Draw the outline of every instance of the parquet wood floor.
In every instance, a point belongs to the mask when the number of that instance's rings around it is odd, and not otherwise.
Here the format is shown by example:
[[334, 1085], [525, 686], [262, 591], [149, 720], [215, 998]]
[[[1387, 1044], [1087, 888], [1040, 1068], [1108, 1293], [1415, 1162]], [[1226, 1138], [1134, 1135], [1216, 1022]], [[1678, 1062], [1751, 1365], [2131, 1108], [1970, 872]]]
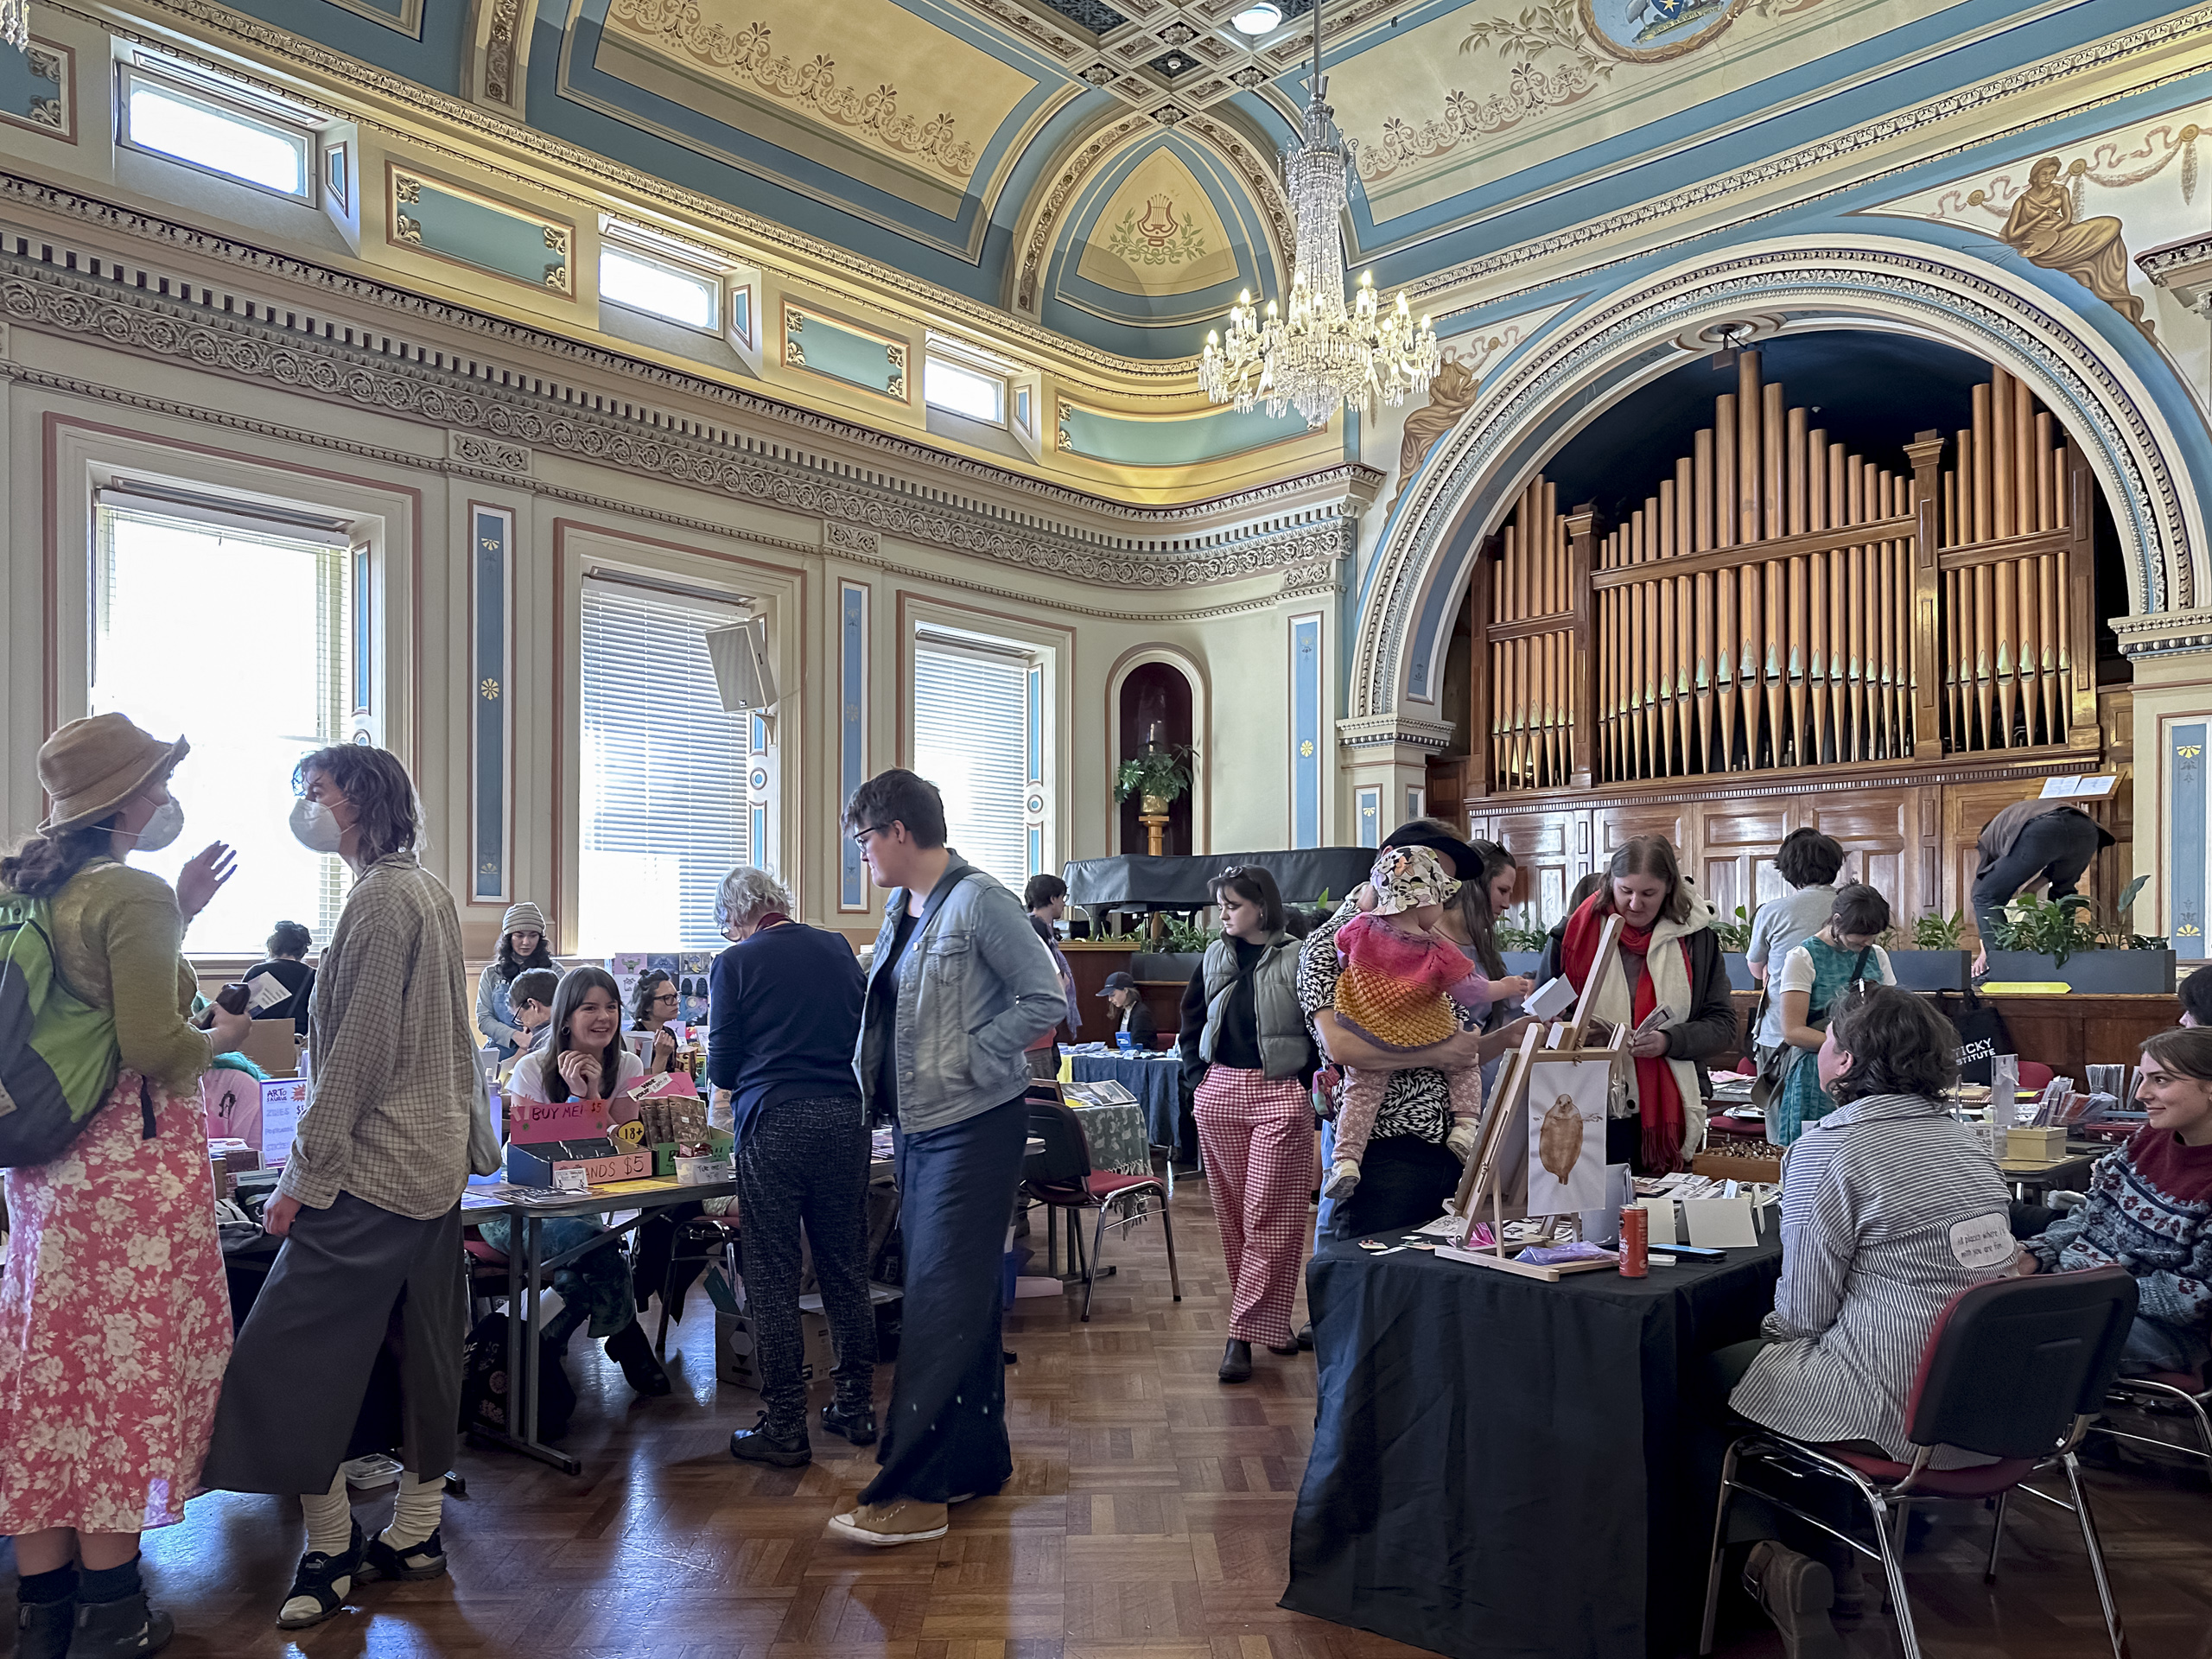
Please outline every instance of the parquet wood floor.
[[[1007, 1493], [959, 1507], [940, 1543], [874, 1552], [824, 1539], [823, 1522], [873, 1472], [873, 1453], [817, 1434], [810, 1468], [777, 1471], [732, 1461], [728, 1433], [753, 1421], [757, 1399], [713, 1379], [711, 1317], [701, 1295], [671, 1340], [671, 1397], [638, 1402], [596, 1350], [577, 1342], [569, 1367], [583, 1395], [568, 1446], [585, 1464], [576, 1479], [504, 1453], [464, 1451], [468, 1498], [448, 1501], [448, 1580], [364, 1587], [346, 1613], [295, 1637], [272, 1624], [302, 1536], [295, 1503], [221, 1494], [195, 1500], [185, 1523], [149, 1539], [149, 1580], [179, 1623], [178, 1659], [539, 1656], [552, 1659], [1392, 1659], [1416, 1649], [1281, 1610], [1291, 1511], [1311, 1435], [1313, 1364], [1259, 1353], [1252, 1383], [1228, 1389], [1216, 1382], [1227, 1291], [1203, 1185], [1190, 1182], [1176, 1198], [1185, 1300], [1173, 1303], [1156, 1229], [1108, 1243], [1122, 1273], [1100, 1285], [1090, 1324], [1077, 1323], [1075, 1298], [1021, 1300], [1008, 1319], [1009, 1410], [1017, 1468]], [[1942, 1521], [1910, 1560], [1929, 1659], [2095, 1659], [2103, 1635], [2070, 1519], [2018, 1503], [1999, 1586], [1981, 1585], [1980, 1517]], [[2095, 1488], [2107, 1546], [2138, 1659], [2212, 1659], [2212, 1496], [2175, 1482], [2100, 1473]], [[1771, 1659], [1780, 1646], [1765, 1632], [1724, 1646], [1728, 1659]], [[0, 1629], [13, 1630], [12, 1571], [0, 1546]], [[365, 1525], [389, 1516], [390, 1491], [359, 1497]], [[1853, 1639], [1864, 1659], [1895, 1650], [1878, 1629]]]

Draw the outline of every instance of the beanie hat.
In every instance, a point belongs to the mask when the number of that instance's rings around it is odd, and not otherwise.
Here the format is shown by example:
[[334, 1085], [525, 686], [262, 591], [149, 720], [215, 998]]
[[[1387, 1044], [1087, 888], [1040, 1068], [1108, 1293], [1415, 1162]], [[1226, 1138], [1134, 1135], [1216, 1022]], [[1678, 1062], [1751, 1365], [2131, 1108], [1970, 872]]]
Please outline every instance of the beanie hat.
[[543, 915], [537, 905], [529, 901], [522, 901], [511, 906], [505, 912], [501, 926], [501, 938], [518, 931], [535, 931], [543, 938], [549, 931]]

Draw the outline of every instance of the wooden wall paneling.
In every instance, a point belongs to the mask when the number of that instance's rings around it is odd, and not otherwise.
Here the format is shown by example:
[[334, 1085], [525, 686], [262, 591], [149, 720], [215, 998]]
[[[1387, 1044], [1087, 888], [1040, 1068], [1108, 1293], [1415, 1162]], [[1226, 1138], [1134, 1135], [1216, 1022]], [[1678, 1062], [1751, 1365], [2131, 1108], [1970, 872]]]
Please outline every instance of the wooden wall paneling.
[[1567, 895], [1590, 867], [1590, 811], [1571, 810], [1490, 815], [1476, 818], [1470, 831], [1474, 837], [1494, 841], [1512, 854], [1519, 865], [1520, 877], [1513, 895], [1516, 910], [1529, 906], [1542, 925], [1548, 926], [1564, 914]]
[[1752, 803], [1724, 800], [1697, 804], [1692, 817], [1694, 845], [1680, 848], [1688, 858], [1688, 868], [1722, 918], [1729, 918], [1738, 906], [1751, 912], [1757, 905], [1781, 896], [1786, 888], [1772, 868], [1774, 852], [1791, 825], [1789, 799], [1780, 798]]
[[1921, 790], [1915, 788], [1841, 792], [1811, 797], [1794, 816], [1801, 825], [1819, 830], [1838, 842], [1846, 850], [1846, 861], [1838, 884], [1861, 880], [1882, 893], [1891, 902], [1893, 917], [1909, 929], [1911, 918], [1922, 913], [1917, 852]]

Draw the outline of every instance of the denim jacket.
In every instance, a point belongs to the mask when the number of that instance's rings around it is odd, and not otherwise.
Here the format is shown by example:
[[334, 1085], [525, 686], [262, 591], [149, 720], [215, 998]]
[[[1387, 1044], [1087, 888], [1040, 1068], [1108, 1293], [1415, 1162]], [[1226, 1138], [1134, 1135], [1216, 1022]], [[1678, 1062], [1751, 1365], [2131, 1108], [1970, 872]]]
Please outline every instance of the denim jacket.
[[[954, 852], [908, 947], [909, 968], [898, 984], [895, 1026], [898, 1117], [906, 1133], [920, 1134], [962, 1121], [1023, 1095], [1029, 1077], [1024, 1051], [1062, 1019], [1067, 1008], [1058, 969], [1014, 894]], [[884, 1034], [871, 996], [855, 1052], [855, 1069], [872, 1121], [876, 1109], [876, 1064]], [[890, 898], [870, 966], [869, 986], [890, 964], [891, 951], [912, 893], [903, 888]]]

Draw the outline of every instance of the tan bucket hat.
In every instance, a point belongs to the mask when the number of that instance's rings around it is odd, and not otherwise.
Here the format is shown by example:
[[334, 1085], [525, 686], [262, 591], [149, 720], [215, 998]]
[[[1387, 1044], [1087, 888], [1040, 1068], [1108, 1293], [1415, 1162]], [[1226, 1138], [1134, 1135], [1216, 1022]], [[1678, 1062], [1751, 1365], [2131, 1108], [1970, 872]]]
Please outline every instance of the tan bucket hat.
[[53, 801], [52, 810], [38, 832], [50, 836], [85, 826], [106, 817], [150, 781], [170, 772], [189, 752], [189, 743], [181, 736], [170, 744], [143, 732], [120, 713], [109, 713], [72, 721], [57, 730], [40, 748], [36, 764], [41, 783]]

